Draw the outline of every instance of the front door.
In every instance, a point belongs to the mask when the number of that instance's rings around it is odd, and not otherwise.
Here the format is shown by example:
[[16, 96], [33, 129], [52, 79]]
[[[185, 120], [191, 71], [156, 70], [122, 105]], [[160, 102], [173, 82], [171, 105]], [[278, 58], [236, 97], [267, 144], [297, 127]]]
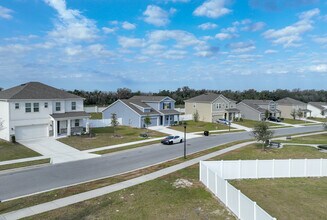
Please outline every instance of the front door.
[[60, 121], [57, 121], [57, 134], [60, 134]]
[[227, 119], [227, 113], [224, 114], [224, 119]]
[[160, 116], [160, 125], [163, 125], [163, 116]]

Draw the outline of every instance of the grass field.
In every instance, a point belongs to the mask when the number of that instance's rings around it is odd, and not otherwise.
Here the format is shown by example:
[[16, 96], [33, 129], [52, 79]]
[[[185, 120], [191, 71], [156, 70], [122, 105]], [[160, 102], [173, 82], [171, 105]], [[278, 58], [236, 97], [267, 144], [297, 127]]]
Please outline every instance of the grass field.
[[323, 122], [327, 122], [327, 118], [321, 118], [309, 117], [311, 118], [307, 118], [315, 121]]
[[305, 122], [306, 121], [296, 119], [294, 120], [295, 119], [284, 118], [283, 122], [282, 120], [283, 123], [292, 124], [304, 124]]
[[[233, 123], [237, 124], [250, 128], [252, 128], [259, 123], [261, 122], [252, 120], [244, 119], [242, 120], [244, 121], [236, 121]], [[267, 122], [265, 122], [270, 126], [275, 126], [278, 125], [273, 123]]]
[[0, 141], [0, 161], [12, 160], [17, 159], [26, 158], [30, 157], [41, 156], [41, 155], [18, 143], [12, 143], [1, 140]]
[[5, 165], [1, 165], [0, 167], [0, 171], [19, 168], [25, 167], [38, 165], [51, 163], [50, 162], [50, 159], [40, 159], [42, 160], [37, 160], [25, 162], [11, 164]]
[[[186, 130], [187, 133], [204, 131], [219, 130], [229, 129], [228, 128], [228, 126], [221, 124], [216, 123], [204, 122], [199, 121], [197, 122], [191, 121], [187, 121]], [[184, 131], [184, 126], [182, 125], [179, 125], [175, 126], [171, 126], [170, 129], [173, 129], [179, 131]]]
[[325, 220], [327, 215], [327, 177], [322, 178], [294, 178], [272, 179], [246, 180], [234, 180], [229, 182], [255, 202], [271, 215], [281, 220], [296, 219], [306, 219]]
[[278, 142], [287, 143], [291, 143], [308, 144], [327, 144], [327, 133], [325, 134], [314, 135], [301, 137], [293, 138], [290, 140], [277, 140]]
[[[115, 134], [112, 127], [98, 128], [93, 128], [91, 131], [95, 133], [95, 137], [83, 136], [74, 136], [63, 138], [58, 140], [63, 143], [76, 148], [80, 150], [84, 150], [102, 147], [131, 142], [140, 140], [144, 140], [144, 138], [140, 137], [140, 134], [147, 131], [144, 129], [134, 128], [126, 126], [119, 126], [115, 128]], [[155, 137], [162, 137], [167, 135], [159, 132], [148, 130], [148, 134], [150, 138]]]
[[90, 119], [102, 119], [102, 113], [90, 113], [91, 117]]

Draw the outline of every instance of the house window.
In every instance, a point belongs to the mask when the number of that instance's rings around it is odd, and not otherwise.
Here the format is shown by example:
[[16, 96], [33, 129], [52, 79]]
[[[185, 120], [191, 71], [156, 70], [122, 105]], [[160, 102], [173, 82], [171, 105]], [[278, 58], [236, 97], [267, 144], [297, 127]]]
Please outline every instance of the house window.
[[72, 110], [76, 110], [76, 102], [72, 102], [71, 107]]
[[39, 103], [33, 103], [33, 111], [35, 112], [39, 112]]
[[25, 103], [25, 112], [27, 113], [31, 112], [31, 103]]
[[48, 108], [48, 102], [45, 102], [44, 104], [44, 108]]
[[217, 106], [218, 109], [221, 109], [221, 103], [218, 103]]
[[15, 109], [19, 109], [19, 103], [15, 103]]
[[171, 109], [171, 103], [163, 103], [163, 109]]
[[60, 102], [56, 102], [56, 111], [61, 111], [61, 103]]
[[74, 125], [75, 123], [75, 127], [79, 127], [80, 126], [80, 122], [79, 119], [76, 119]]

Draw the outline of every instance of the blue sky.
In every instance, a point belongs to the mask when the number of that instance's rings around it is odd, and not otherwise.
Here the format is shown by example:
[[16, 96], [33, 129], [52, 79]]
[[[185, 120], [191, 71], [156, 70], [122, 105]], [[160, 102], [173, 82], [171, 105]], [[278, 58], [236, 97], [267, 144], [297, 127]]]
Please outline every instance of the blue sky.
[[0, 87], [7, 88], [28, 81], [40, 81], [60, 88], [94, 90], [114, 90], [123, 87], [144, 91], [156, 91], [166, 89], [174, 89], [183, 86], [199, 89], [223, 89], [240, 90], [252, 88], [260, 90], [281, 88], [290, 89], [296, 88], [307, 89], [327, 89], [327, 0], [241, 0], [209, 0], [205, 1], [179, 0], [78, 0], [2, 0], [0, 6]]

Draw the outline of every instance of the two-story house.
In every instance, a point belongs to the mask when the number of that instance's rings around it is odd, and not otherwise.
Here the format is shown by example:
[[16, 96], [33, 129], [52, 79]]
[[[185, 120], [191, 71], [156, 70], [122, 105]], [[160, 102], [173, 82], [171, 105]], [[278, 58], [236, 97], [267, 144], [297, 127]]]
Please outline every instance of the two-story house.
[[278, 108], [281, 112], [281, 117], [286, 118], [293, 118], [291, 115], [292, 111], [301, 111], [304, 118], [312, 116], [311, 115], [311, 109], [310, 111], [307, 107], [307, 103], [302, 102], [289, 97], [287, 97], [276, 101], [278, 104]]
[[49, 137], [57, 137], [61, 135], [70, 135], [74, 133], [80, 133], [82, 130], [82, 120], [89, 118], [89, 114], [84, 112], [83, 98], [78, 96], [49, 86], [38, 82], [29, 82], [0, 92], [0, 138], [9, 141], [14, 134], [16, 140]]
[[307, 106], [308, 110], [312, 111], [311, 112], [311, 117], [323, 118], [327, 118], [327, 102], [309, 102]]
[[233, 100], [227, 98], [221, 94], [210, 93], [206, 94], [203, 94], [184, 101], [185, 103], [185, 114], [190, 114], [194, 115], [195, 112], [198, 112], [200, 121], [211, 122], [215, 122], [219, 119], [226, 119], [232, 121], [239, 116], [240, 111], [236, 107], [236, 102]]
[[144, 118], [149, 117], [152, 123], [148, 126], [169, 126], [179, 121], [179, 112], [175, 110], [175, 100], [169, 97], [163, 96], [134, 96], [129, 99], [120, 99], [110, 105], [102, 111], [102, 115], [104, 119], [110, 119], [112, 116], [112, 114], [116, 114], [117, 118], [122, 118], [122, 125], [141, 128], [145, 127]]
[[247, 119], [259, 121], [265, 120], [266, 118], [266, 112], [268, 112], [268, 118], [269, 116], [280, 117], [281, 115], [281, 111], [277, 109], [277, 103], [272, 100], [253, 100], [245, 99], [247, 100], [243, 100], [237, 104], [237, 108], [241, 111], [242, 118]]

